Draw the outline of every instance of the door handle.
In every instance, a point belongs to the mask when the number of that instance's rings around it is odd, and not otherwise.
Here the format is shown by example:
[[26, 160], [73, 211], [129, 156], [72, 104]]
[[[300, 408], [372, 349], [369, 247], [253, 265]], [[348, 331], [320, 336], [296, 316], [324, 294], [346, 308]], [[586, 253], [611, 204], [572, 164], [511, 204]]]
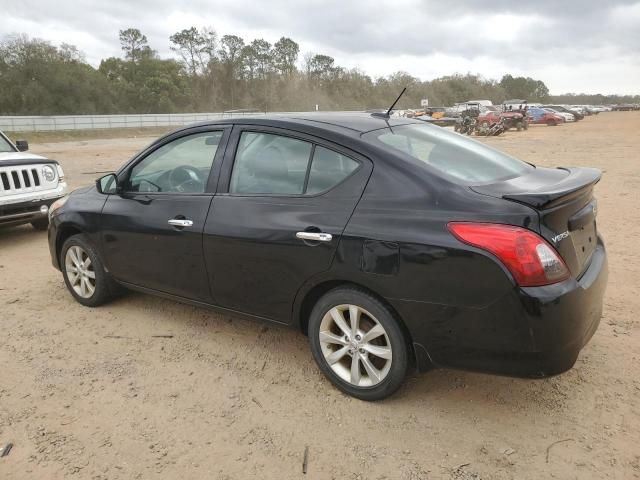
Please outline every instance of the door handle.
[[296, 238], [303, 240], [315, 241], [324, 242], [330, 242], [332, 239], [332, 235], [327, 233], [315, 232], [302, 231], [296, 233]]
[[188, 219], [170, 219], [169, 221], [168, 219], [168, 224], [175, 227], [189, 227], [193, 226], [193, 221]]

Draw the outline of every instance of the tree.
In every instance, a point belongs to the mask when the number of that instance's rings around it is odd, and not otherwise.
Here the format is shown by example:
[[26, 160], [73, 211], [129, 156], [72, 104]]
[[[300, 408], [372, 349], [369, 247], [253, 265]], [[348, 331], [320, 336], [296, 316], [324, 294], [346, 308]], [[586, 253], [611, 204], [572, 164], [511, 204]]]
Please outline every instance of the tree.
[[297, 70], [295, 65], [297, 61], [299, 53], [299, 45], [294, 41], [286, 37], [282, 37], [274, 44], [273, 51], [273, 63], [275, 68], [281, 75], [290, 76]]
[[111, 113], [115, 108], [110, 90], [109, 82], [92, 67], [85, 63], [83, 55], [72, 45], [63, 45], [59, 48], [43, 40], [31, 39], [25, 35], [5, 37], [0, 44], [0, 114], [11, 115], [41, 115], [87, 113]]
[[257, 53], [252, 45], [247, 45], [242, 48], [241, 53], [241, 58], [243, 77], [251, 82], [255, 78], [257, 69]]
[[256, 73], [260, 78], [265, 79], [272, 70], [273, 61], [271, 54], [271, 44], [263, 39], [252, 40], [251, 47], [255, 55], [256, 69]]
[[233, 35], [224, 35], [221, 40], [221, 48], [219, 52], [222, 64], [224, 65], [225, 69], [227, 84], [229, 90], [231, 103], [231, 108], [234, 108], [235, 102], [235, 85], [238, 73], [240, 69], [242, 57], [241, 56], [242, 50], [244, 46], [244, 41], [241, 37]]
[[204, 72], [215, 55], [217, 35], [214, 29], [204, 29], [200, 32], [195, 26], [175, 33], [169, 37], [172, 44], [171, 50], [179, 54], [189, 73], [193, 77]]
[[507, 96], [513, 99], [522, 99], [530, 101], [546, 101], [549, 96], [549, 91], [544, 82], [527, 77], [514, 77], [509, 74], [503, 76], [500, 82], [500, 86], [504, 89]]
[[128, 29], [119, 31], [119, 37], [122, 49], [125, 53], [125, 58], [134, 63], [138, 63], [145, 57], [153, 56], [155, 54], [148, 44], [147, 37], [141, 33], [140, 29], [129, 28]]
[[246, 44], [242, 37], [226, 34], [219, 41], [214, 29], [190, 27], [170, 35], [171, 47], [178, 59], [163, 59], [154, 54], [140, 30], [132, 28], [118, 32], [124, 54], [122, 58], [104, 58], [97, 70], [87, 63], [84, 54], [73, 45], [63, 44], [59, 46], [23, 35], [0, 37], [0, 114], [31, 114], [156, 113], [211, 111], [242, 107], [257, 107], [273, 111], [311, 110], [317, 103], [322, 110], [387, 108], [405, 86], [409, 88], [398, 104], [399, 108], [417, 108], [421, 98], [428, 98], [432, 106], [445, 106], [472, 99], [488, 99], [498, 103], [509, 98], [524, 98], [531, 101], [553, 100], [559, 103], [591, 104], [640, 102], [640, 96], [569, 94], [551, 97], [543, 81], [527, 77], [505, 75], [498, 81], [475, 74], [454, 74], [424, 82], [403, 71], [374, 79], [359, 70], [342, 68], [327, 54], [305, 53], [300, 71], [295, 67], [300, 53], [297, 42], [282, 36], [273, 46], [264, 39], [256, 39]]
[[220, 57], [222, 62], [226, 64], [237, 65], [238, 60], [243, 47], [244, 47], [244, 40], [240, 37], [233, 35], [226, 35], [222, 37], [221, 42]]
[[334, 65], [335, 61], [334, 58], [329, 56], [320, 54], [316, 54], [310, 59], [307, 67], [309, 71], [310, 76], [319, 79], [328, 79], [332, 76], [335, 71], [335, 67]]

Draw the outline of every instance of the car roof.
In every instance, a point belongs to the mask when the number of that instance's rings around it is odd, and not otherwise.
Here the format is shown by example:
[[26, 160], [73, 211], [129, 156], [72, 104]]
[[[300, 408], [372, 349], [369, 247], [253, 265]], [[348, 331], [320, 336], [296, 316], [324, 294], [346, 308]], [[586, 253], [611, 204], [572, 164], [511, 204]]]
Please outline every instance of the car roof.
[[383, 128], [422, 122], [408, 118], [398, 117], [392, 117], [388, 118], [368, 113], [360, 112], [320, 113], [312, 112], [308, 113], [303, 113], [275, 114], [260, 116], [251, 116], [235, 117], [213, 121], [207, 121], [189, 125], [189, 127], [222, 124], [233, 124], [271, 126], [285, 128], [299, 126], [323, 130], [328, 130], [345, 135], [359, 136], [363, 133]]

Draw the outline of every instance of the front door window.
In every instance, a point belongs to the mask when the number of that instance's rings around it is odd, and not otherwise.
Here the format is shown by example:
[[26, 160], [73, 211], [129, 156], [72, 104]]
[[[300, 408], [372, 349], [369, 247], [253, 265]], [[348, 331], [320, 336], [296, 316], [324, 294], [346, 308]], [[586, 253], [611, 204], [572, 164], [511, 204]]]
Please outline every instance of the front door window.
[[217, 149], [222, 137], [222, 131], [213, 131], [194, 134], [179, 138], [164, 145], [154, 151], [132, 168], [125, 190], [130, 192], [165, 193], [204, 193], [209, 175]]

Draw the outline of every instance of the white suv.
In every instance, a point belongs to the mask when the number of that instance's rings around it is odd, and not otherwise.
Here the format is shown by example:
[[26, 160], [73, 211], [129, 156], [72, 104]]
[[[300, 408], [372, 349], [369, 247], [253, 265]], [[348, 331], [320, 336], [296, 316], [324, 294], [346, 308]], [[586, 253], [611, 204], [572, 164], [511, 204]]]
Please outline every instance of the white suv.
[[0, 131], [0, 227], [31, 223], [33, 227], [39, 230], [45, 230], [48, 226], [48, 214], [49, 206], [56, 200], [67, 194], [67, 188], [63, 171], [57, 161], [50, 160], [38, 155], [26, 153], [29, 144], [25, 141], [18, 141], [16, 146]]

